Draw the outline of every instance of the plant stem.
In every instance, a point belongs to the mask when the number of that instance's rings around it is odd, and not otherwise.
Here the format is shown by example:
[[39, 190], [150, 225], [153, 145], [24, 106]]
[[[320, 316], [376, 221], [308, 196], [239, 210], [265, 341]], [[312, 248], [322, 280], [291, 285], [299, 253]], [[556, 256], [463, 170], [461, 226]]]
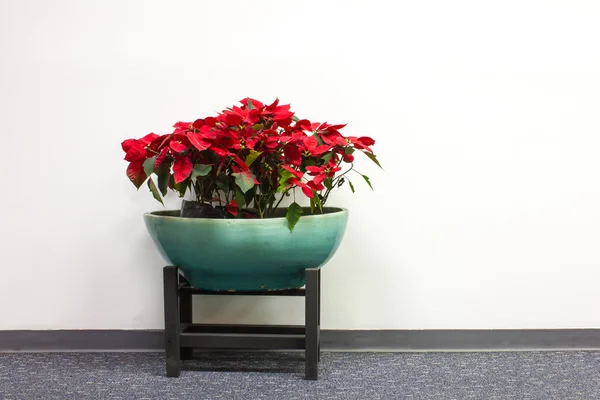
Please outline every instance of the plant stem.
[[269, 192], [268, 203], [268, 208], [267, 215], [269, 216], [273, 214], [273, 205], [276, 199], [275, 198], [273, 193], [271, 192]]
[[332, 186], [331, 184], [332, 189], [327, 189], [324, 196], [323, 197], [322, 204], [324, 205], [326, 202], [333, 188], [335, 188], [340, 178], [349, 173], [349, 172], [354, 170], [356, 172], [352, 163], [350, 169], [341, 174], [334, 179], [332, 181]]
[[277, 203], [274, 207], [273, 209], [273, 213], [275, 212], [282, 201], [287, 193], [288, 193], [291, 188], [283, 192], [281, 197]]
[[263, 212], [261, 208], [261, 202], [256, 197], [255, 200], [256, 205], [260, 218], [263, 218], [264, 216]]

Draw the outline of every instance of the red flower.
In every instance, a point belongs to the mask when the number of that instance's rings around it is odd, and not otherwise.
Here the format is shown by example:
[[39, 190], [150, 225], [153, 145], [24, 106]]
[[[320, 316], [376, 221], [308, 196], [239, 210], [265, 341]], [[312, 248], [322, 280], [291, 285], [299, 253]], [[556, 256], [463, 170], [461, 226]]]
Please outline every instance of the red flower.
[[169, 141], [172, 137], [174, 135], [170, 134], [163, 134], [165, 135], [158, 136], [158, 135], [152, 140], [148, 146], [149, 149], [155, 152], [157, 152], [167, 145]]
[[150, 143], [160, 137], [153, 133], [151, 133], [139, 139], [128, 139], [122, 142], [122, 148], [125, 152], [125, 160], [130, 162], [127, 168], [126, 175], [138, 189], [143, 183], [147, 177], [143, 167], [143, 163], [147, 158], [152, 157], [153, 152], [148, 149]]
[[[248, 205], [245, 197], [254, 197], [254, 203], [260, 216], [270, 216], [282, 188], [299, 187], [306, 196], [312, 199], [311, 205], [322, 204], [314, 197], [328, 187], [341, 186], [342, 181], [335, 178], [342, 162], [354, 163], [354, 149], [364, 151], [372, 161], [380, 165], [370, 147], [376, 142], [370, 137], [343, 136], [340, 131], [346, 124], [314, 123], [307, 119], [297, 119], [289, 104], [280, 104], [278, 99], [269, 105], [249, 97], [241, 100], [240, 104], [225, 109], [215, 116], [196, 119], [191, 122], [180, 121], [174, 124], [172, 133], [160, 136], [151, 133], [139, 139], [129, 139], [122, 142], [125, 160], [129, 161], [127, 176], [138, 187], [145, 182], [151, 166], [146, 160], [155, 160], [152, 172], [158, 175], [158, 180], [149, 182], [149, 189], [159, 202], [167, 187], [178, 191], [181, 197], [191, 190], [199, 201], [214, 203], [224, 196], [238, 198], [225, 206], [231, 215], [243, 218], [252, 215], [240, 210]], [[236, 192], [240, 189], [245, 193], [252, 189], [247, 196], [241, 196]], [[320, 198], [323, 203], [327, 199], [326, 195]], [[349, 164], [346, 173], [353, 169]], [[290, 230], [294, 224], [290, 218]], [[368, 177], [363, 177], [369, 183]]]
[[134, 161], [129, 164], [126, 173], [127, 176], [138, 189], [139, 187], [143, 184], [147, 177], [144, 170], [143, 165], [143, 161]]
[[302, 164], [302, 155], [299, 148], [296, 145], [292, 144], [287, 144], [283, 149], [284, 157], [286, 162], [292, 165], [299, 166]]
[[236, 150], [249, 149], [254, 149], [256, 144], [260, 138], [256, 135], [252, 126], [248, 126], [240, 132], [237, 138], [231, 146], [231, 148]]
[[155, 139], [159, 137], [160, 136], [154, 133], [150, 133], [139, 139], [144, 145], [148, 145]]
[[213, 152], [219, 156], [224, 157], [225, 157], [231, 154], [229, 151], [218, 146], [213, 144], [210, 148]]
[[[233, 172], [247, 171], [250, 169], [249, 168], [245, 161], [240, 158], [237, 154], [231, 154], [230, 156], [232, 159], [237, 165], [233, 165], [232, 168], [235, 171]], [[258, 183], [260, 182], [256, 182], [254, 183]]]
[[189, 177], [193, 169], [193, 164], [189, 157], [185, 156], [176, 157], [173, 166], [174, 177], [175, 183], [179, 183], [183, 181]]
[[316, 177], [314, 180], [310, 181], [307, 182], [307, 186], [316, 191], [320, 191], [325, 189], [324, 185], [322, 183], [318, 182], [316, 182]]
[[148, 158], [148, 153], [145, 148], [154, 140], [159, 137], [156, 133], [151, 133], [140, 139], [128, 139], [122, 142], [122, 149], [126, 152], [125, 160], [132, 162], [142, 160]]
[[297, 121], [294, 127], [295, 128], [300, 129], [304, 131], [312, 131], [312, 125], [310, 121], [306, 119], [302, 119], [302, 120]]
[[307, 197], [312, 198], [315, 196], [312, 190], [308, 185], [301, 181], [301, 180], [304, 175], [305, 174], [301, 171], [294, 169], [293, 166], [282, 165], [281, 168], [290, 172], [294, 175], [286, 181], [291, 185], [295, 185], [301, 188], [303, 192]]
[[276, 133], [275, 131], [272, 131], [272, 133], [268, 133], [271, 132], [266, 130], [262, 132], [263, 139], [262, 141], [265, 147], [272, 149], [279, 147], [280, 143], [280, 138]]
[[365, 150], [372, 153], [372, 149], [368, 146], [372, 146], [375, 142], [372, 138], [368, 137], [355, 137], [351, 136], [346, 138], [348, 142], [352, 144], [355, 148], [362, 150]]
[[245, 110], [247, 108], [249, 99], [251, 102], [253, 107], [257, 109], [262, 109], [264, 106], [265, 105], [261, 102], [255, 99], [249, 98], [245, 98], [240, 101], [240, 102], [242, 105], [242, 107], [241, 108]]
[[188, 133], [187, 137], [189, 141], [194, 147], [200, 151], [201, 151], [208, 149], [211, 145], [211, 141], [206, 137], [208, 136], [200, 133]]
[[290, 178], [288, 181], [290, 184], [295, 185], [301, 188], [302, 192], [308, 197], [310, 198], [314, 198], [314, 194], [313, 190], [304, 183], [303, 182], [296, 178]]
[[159, 154], [157, 156], [155, 160], [154, 169], [158, 168], [164, 161], [166, 158], [169, 151], [169, 147], [165, 147], [167, 146], [163, 147]]
[[177, 154], [182, 154], [190, 149], [191, 145], [190, 141], [185, 134], [174, 134], [172, 139], [169, 144], [170, 148]]
[[266, 107], [267, 110], [271, 111], [276, 107], [277, 107], [279, 103], [279, 99], [277, 98], [273, 103]]
[[192, 123], [192, 127], [195, 129], [199, 129], [203, 126], [205, 125], [204, 119], [198, 119], [193, 122], [195, 123]]
[[325, 124], [319, 128], [324, 129], [325, 129], [328, 131], [337, 131], [340, 129], [344, 128], [347, 124], [343, 124], [329, 125], [325, 123]]
[[284, 105], [275, 107], [271, 110], [273, 113], [273, 120], [277, 122], [282, 126], [291, 124], [294, 113], [290, 111], [290, 105]]
[[245, 111], [238, 108], [239, 107], [234, 107], [232, 111], [225, 112], [223, 113], [225, 122], [231, 126], [235, 126], [240, 125], [245, 118], [244, 112]]
[[146, 157], [146, 151], [145, 146], [140, 140], [134, 139], [128, 139], [123, 141], [121, 145], [126, 154], [124, 159], [131, 162], [135, 161], [144, 160]]
[[314, 156], [319, 156], [327, 151], [332, 147], [329, 145], [318, 145], [318, 139], [314, 136], [305, 136], [302, 138], [303, 142], [299, 149], [305, 157]]
[[188, 132], [189, 130], [193, 129], [193, 124], [190, 122], [178, 122], [173, 125], [175, 129], [173, 133], [176, 134], [184, 134]]
[[304, 173], [291, 167], [286, 165], [283, 165], [280, 167], [292, 173], [297, 179], [301, 179], [303, 177]]
[[356, 140], [361, 143], [365, 146], [371, 146], [375, 144], [375, 140], [369, 137], [360, 137]]
[[334, 177], [336, 172], [340, 172], [341, 168], [337, 166], [336, 162], [332, 158], [327, 165], [319, 166], [307, 166], [306, 169], [311, 176], [315, 176], [314, 180], [315, 184], [320, 184], [328, 177]]
[[320, 134], [320, 136], [324, 143], [325, 143], [331, 146], [339, 146], [343, 147], [347, 145], [349, 143], [348, 142], [345, 137], [338, 132], [336, 131], [332, 131], [330, 132], [325, 132]]
[[215, 127], [218, 122], [217, 118], [213, 117], [208, 117], [204, 119], [204, 124], [210, 127]]
[[227, 211], [234, 216], [234, 217], [238, 215], [238, 211], [239, 211], [238, 205], [235, 199], [228, 204], [226, 206]]

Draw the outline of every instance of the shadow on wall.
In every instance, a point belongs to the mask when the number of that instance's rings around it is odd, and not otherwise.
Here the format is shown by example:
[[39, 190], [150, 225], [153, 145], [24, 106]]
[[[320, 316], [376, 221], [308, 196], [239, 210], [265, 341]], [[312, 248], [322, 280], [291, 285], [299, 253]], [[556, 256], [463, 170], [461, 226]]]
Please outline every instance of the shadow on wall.
[[304, 323], [304, 302], [302, 297], [278, 297], [212, 296], [194, 296], [194, 322], [201, 323], [242, 324], [262, 324], [295, 325]]
[[[323, 288], [322, 318], [327, 329], [377, 329], [382, 327], [378, 321], [385, 319], [396, 319], [401, 317], [397, 312], [398, 293], [403, 292], [407, 282], [404, 276], [401, 257], [396, 255], [401, 252], [402, 243], [398, 242], [391, 255], [389, 249], [382, 249], [383, 242], [376, 225], [371, 221], [366, 225], [357, 212], [351, 213], [349, 228], [335, 258], [323, 271]], [[392, 263], [397, 263], [395, 270], [386, 267], [390, 262], [390, 256], [399, 257]], [[389, 317], [382, 317], [383, 313]]]
[[141, 213], [115, 215], [111, 215], [98, 224], [99, 218], [95, 218], [95, 226], [84, 220], [79, 223], [80, 231], [76, 234], [85, 236], [85, 245], [72, 250], [70, 264], [79, 266], [79, 273], [72, 273], [70, 278], [77, 281], [68, 286], [76, 289], [67, 296], [72, 299], [71, 307], [61, 310], [60, 320], [69, 322], [65, 328], [88, 329], [163, 329], [162, 268], [165, 264], [155, 247], [145, 228]]
[[[362, 225], [355, 215], [350, 216], [355, 229], [348, 229], [340, 247], [330, 262], [324, 266], [322, 274], [322, 327], [326, 329], [354, 329], [379, 328], [377, 321], [381, 319], [381, 313], [395, 312], [394, 300], [407, 283], [402, 276], [402, 268], [400, 259], [397, 272], [385, 268], [386, 263], [381, 260], [389, 256], [385, 252], [379, 251], [377, 244], [382, 242], [368, 230], [355, 228]], [[258, 297], [194, 296], [194, 322], [210, 323], [271, 324], [304, 324], [304, 299], [291, 297]], [[403, 317], [394, 315], [392, 319]]]

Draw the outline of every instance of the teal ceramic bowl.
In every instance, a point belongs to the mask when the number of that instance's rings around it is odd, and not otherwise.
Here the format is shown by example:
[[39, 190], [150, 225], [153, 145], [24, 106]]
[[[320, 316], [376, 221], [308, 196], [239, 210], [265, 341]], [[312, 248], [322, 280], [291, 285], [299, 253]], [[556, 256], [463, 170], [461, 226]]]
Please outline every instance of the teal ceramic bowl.
[[193, 287], [207, 290], [220, 291], [280, 290], [305, 286], [305, 268], [319, 268], [331, 258], [341, 243], [346, 228], [349, 212], [342, 208], [323, 208], [323, 214], [308, 215], [310, 210], [304, 210], [304, 214], [291, 233], [284, 217], [261, 219], [224, 219], [180, 218], [180, 210], [161, 211], [146, 213], [144, 217], [148, 231], [165, 260], [178, 267]]

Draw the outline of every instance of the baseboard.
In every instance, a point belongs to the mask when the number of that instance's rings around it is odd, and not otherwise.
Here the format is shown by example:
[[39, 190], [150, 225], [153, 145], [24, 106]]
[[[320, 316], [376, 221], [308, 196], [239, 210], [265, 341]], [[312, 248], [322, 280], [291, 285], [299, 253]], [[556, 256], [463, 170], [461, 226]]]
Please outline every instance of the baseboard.
[[11, 330], [7, 331], [0, 331], [0, 352], [21, 351], [30, 352], [59, 351], [159, 351], [164, 348], [164, 336], [162, 330]]
[[600, 329], [533, 329], [529, 330], [381, 330], [329, 331], [323, 332], [322, 341], [322, 347], [326, 349], [340, 350], [407, 351], [494, 351], [517, 350], [540, 350], [577, 349], [593, 350], [600, 349]]
[[[321, 335], [322, 349], [326, 351], [495, 351], [518, 350], [595, 350], [600, 349], [600, 329], [537, 329], [533, 330], [322, 330]], [[0, 352], [13, 352], [80, 351], [84, 352], [105, 351], [162, 351], [164, 347], [163, 330], [48, 330], [44, 331], [24, 330], [0, 331]]]

